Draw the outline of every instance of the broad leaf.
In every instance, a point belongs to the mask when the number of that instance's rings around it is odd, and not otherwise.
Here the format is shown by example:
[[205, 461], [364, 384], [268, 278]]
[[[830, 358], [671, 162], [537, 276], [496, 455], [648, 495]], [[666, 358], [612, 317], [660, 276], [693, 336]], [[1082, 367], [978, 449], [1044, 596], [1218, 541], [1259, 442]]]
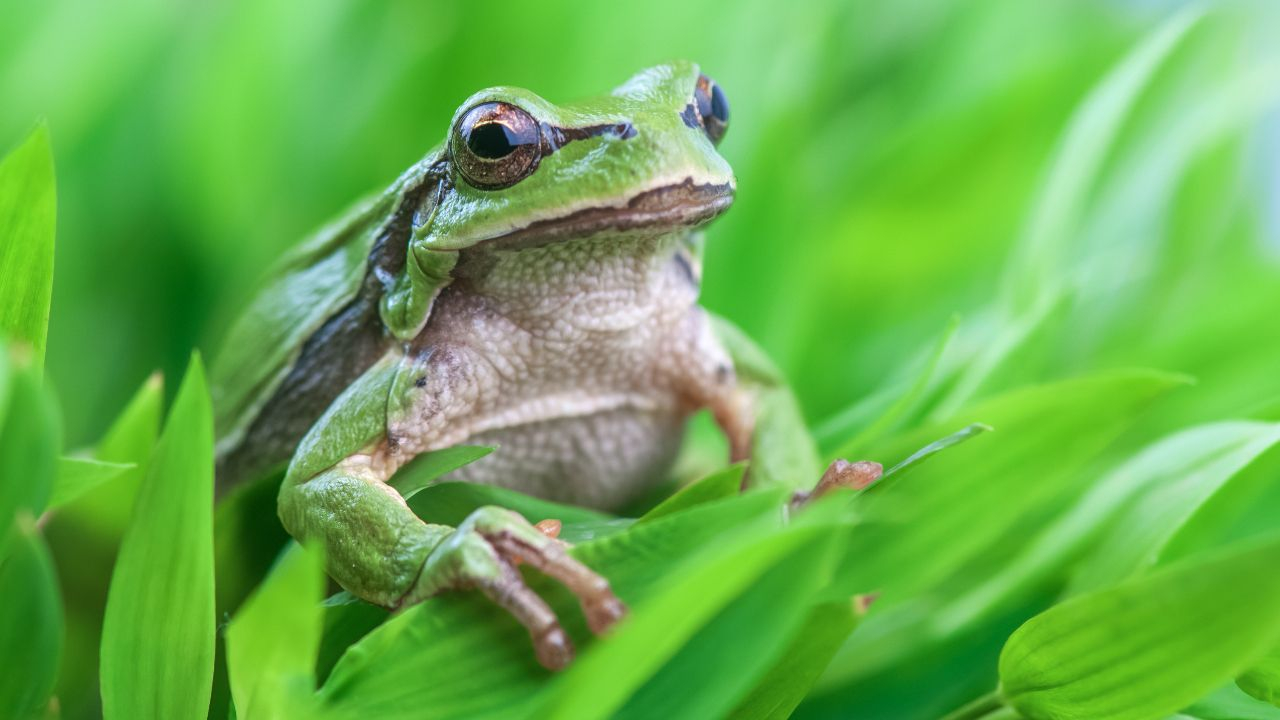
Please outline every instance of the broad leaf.
[[31, 347], [35, 356], [32, 363], [38, 372], [43, 365], [52, 287], [56, 214], [56, 195], [53, 162], [47, 127], [42, 123], [16, 148], [0, 160], [0, 279], [0, 335]]
[[1171, 714], [1239, 674], [1280, 641], [1280, 572], [1280, 539], [1272, 538], [1174, 564], [1116, 587], [1073, 598], [1028, 621], [1011, 636], [1000, 657], [999, 670], [1005, 698], [1031, 720], [1055, 718], [1090, 718], [1096, 720], [1138, 720]]
[[212, 517], [213, 450], [212, 414], [202, 365], [198, 355], [192, 359], [146, 473], [121, 548], [112, 579], [104, 621], [101, 654], [101, 688], [104, 718], [204, 718], [208, 710], [213, 667], [215, 634]]

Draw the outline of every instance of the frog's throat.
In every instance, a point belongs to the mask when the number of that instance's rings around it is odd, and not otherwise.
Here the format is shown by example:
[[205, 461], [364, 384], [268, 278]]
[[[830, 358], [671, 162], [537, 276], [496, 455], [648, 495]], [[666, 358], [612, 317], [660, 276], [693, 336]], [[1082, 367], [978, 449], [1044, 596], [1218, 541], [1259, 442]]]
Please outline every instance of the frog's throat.
[[560, 217], [543, 219], [501, 235], [481, 241], [478, 246], [495, 249], [527, 249], [599, 234], [603, 232], [633, 232], [648, 229], [667, 231], [682, 227], [696, 227], [707, 223], [728, 209], [733, 202], [734, 190], [732, 183], [695, 183], [691, 177], [679, 183], [655, 188], [636, 195], [624, 206], [609, 206], [584, 208]]

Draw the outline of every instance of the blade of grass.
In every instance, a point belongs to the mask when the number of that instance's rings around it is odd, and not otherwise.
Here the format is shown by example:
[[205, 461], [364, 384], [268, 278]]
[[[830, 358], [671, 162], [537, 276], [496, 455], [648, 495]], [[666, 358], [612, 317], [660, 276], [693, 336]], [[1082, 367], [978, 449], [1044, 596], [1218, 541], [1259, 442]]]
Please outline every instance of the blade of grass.
[[[46, 505], [51, 493], [56, 469], [56, 460], [60, 444], [60, 424], [54, 403], [47, 390], [41, 386], [37, 367], [18, 359], [10, 376], [7, 407], [0, 407], [0, 516], [0, 540], [6, 537], [17, 514], [23, 512], [37, 518]], [[8, 354], [4, 346], [0, 344], [0, 354]]]
[[0, 547], [0, 588], [4, 588], [4, 602], [0, 604], [0, 668], [0, 717], [16, 719], [41, 716], [50, 698], [57, 672], [63, 640], [63, 609], [51, 557], [29, 514], [23, 513], [5, 546]]
[[315, 668], [323, 624], [322, 598], [326, 583], [322, 560], [317, 552], [309, 552], [299, 545], [290, 544], [266, 580], [245, 603], [225, 631], [231, 690], [237, 718], [284, 719], [308, 716], [315, 689]]
[[211, 408], [202, 364], [197, 354], [192, 359], [146, 473], [119, 554], [107, 601], [101, 650], [101, 686], [104, 718], [204, 718], [208, 709], [213, 667], [215, 634], [212, 517], [213, 449]]
[[56, 214], [56, 195], [53, 160], [47, 126], [41, 122], [23, 142], [0, 161], [0, 279], [0, 333], [13, 341], [29, 344], [34, 353], [33, 366], [39, 371], [43, 366], [52, 287]]
[[47, 510], [53, 510], [70, 503], [97, 487], [119, 477], [136, 466], [132, 464], [104, 462], [88, 458], [72, 457], [61, 457], [58, 461], [52, 494], [49, 500]]

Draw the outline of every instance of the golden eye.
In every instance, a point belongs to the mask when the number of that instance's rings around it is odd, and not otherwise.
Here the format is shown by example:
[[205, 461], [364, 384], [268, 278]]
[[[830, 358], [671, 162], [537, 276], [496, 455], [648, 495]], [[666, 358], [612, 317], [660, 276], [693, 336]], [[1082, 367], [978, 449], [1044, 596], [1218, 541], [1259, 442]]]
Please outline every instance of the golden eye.
[[538, 124], [530, 114], [515, 105], [502, 102], [488, 102], [472, 107], [463, 114], [454, 129], [450, 143], [450, 153], [460, 173], [468, 183], [479, 189], [497, 189], [511, 186], [528, 176], [535, 170], [540, 159], [540, 134]]
[[729, 108], [726, 96], [719, 85], [705, 75], [700, 75], [695, 88], [694, 98], [704, 131], [713, 143], [718, 145], [726, 133], [729, 120]]

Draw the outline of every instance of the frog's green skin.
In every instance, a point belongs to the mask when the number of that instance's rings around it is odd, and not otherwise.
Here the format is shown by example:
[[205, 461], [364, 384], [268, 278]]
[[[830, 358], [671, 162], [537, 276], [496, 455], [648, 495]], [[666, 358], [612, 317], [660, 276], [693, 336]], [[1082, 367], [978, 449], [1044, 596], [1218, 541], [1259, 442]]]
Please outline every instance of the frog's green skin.
[[[356, 596], [394, 608], [451, 588], [478, 587], [528, 626], [542, 663], [561, 668], [573, 654], [569, 641], [546, 605], [523, 584], [513, 562], [521, 560], [563, 581], [580, 599], [593, 630], [604, 630], [624, 612], [606, 582], [512, 512], [485, 507], [456, 529], [420, 522], [386, 480], [415, 454], [466, 442], [496, 444], [497, 452], [457, 472], [451, 479], [501, 484], [551, 498], [603, 507], [618, 506], [660, 477], [674, 453], [685, 419], [698, 408], [711, 408], [737, 460], [754, 454], [752, 482], [810, 479], [816, 472], [808, 440], [790, 435], [796, 407], [763, 356], [741, 334], [696, 307], [702, 226], [729, 207], [736, 188], [732, 170], [714, 148], [720, 109], [708, 114], [711, 84], [692, 63], [677, 63], [644, 70], [606, 97], [559, 107], [525, 90], [495, 87], [463, 102], [451, 125], [451, 136], [391, 186], [287, 257], [278, 276], [234, 329], [215, 368], [220, 483], [252, 476], [293, 457], [280, 493], [280, 518], [293, 536], [323, 545], [331, 575]], [[497, 188], [467, 175], [469, 150], [458, 129], [495, 101], [519, 108], [536, 124], [539, 140], [532, 168]]]

